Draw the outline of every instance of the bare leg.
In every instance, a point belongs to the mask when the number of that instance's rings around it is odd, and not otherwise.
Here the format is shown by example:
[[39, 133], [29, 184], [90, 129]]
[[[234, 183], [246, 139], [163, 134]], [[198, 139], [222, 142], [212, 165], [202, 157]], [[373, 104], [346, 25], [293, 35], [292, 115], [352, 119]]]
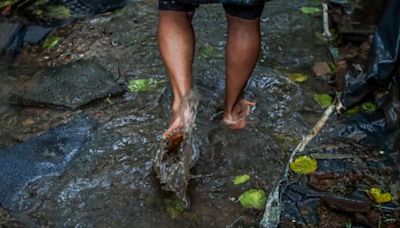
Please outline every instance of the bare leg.
[[164, 135], [168, 137], [173, 131], [180, 127], [179, 111], [179, 107], [183, 96], [191, 89], [192, 81], [192, 65], [193, 61], [195, 40], [194, 33], [191, 22], [194, 12], [185, 12], [161, 10], [159, 20], [158, 39], [160, 51], [169, 77], [173, 92], [174, 98], [172, 106], [172, 117], [167, 130]]
[[227, 14], [228, 26], [228, 37], [226, 51], [226, 87], [224, 113], [224, 122], [229, 124], [232, 123], [238, 123], [233, 128], [242, 128], [246, 124], [243, 121], [239, 122], [243, 116], [247, 114], [249, 107], [254, 104], [242, 101], [242, 97], [243, 91], [252, 72], [256, 64], [260, 50], [260, 22], [259, 18], [252, 20], [241, 19]]

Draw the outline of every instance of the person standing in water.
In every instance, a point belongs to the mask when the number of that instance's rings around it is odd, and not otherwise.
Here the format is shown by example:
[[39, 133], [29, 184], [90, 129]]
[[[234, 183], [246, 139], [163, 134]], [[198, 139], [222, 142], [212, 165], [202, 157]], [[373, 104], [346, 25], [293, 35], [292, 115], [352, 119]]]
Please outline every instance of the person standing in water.
[[[226, 60], [225, 93], [223, 123], [233, 129], [240, 129], [246, 126], [246, 117], [250, 112], [250, 108], [256, 104], [243, 99], [243, 91], [252, 73], [257, 61], [259, 55], [261, 38], [260, 35], [260, 19], [264, 6], [264, 0], [226, 0], [234, 3], [223, 3], [228, 24], [226, 52]], [[192, 89], [192, 66], [195, 49], [195, 37], [192, 25], [192, 19], [196, 9], [199, 5], [193, 0], [159, 0], [159, 16], [158, 39], [160, 52], [173, 90], [172, 116], [168, 128], [163, 135], [166, 140], [175, 133], [179, 133], [181, 122], [179, 111], [182, 101], [186, 93]]]

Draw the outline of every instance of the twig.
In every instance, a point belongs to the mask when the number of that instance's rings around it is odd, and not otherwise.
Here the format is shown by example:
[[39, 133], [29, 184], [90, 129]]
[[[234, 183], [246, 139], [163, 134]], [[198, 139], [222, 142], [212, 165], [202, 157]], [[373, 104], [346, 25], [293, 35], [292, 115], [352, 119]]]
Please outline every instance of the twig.
[[321, 130], [332, 113], [335, 109], [335, 103], [328, 107], [321, 118], [314, 126], [306, 137], [302, 141], [293, 151], [291, 155], [284, 171], [283, 177], [278, 181], [276, 185], [270, 193], [268, 199], [266, 206], [265, 212], [263, 218], [260, 223], [260, 227], [271, 228], [276, 227], [279, 225], [282, 206], [280, 191], [281, 187], [286, 185], [288, 181], [290, 163], [292, 163], [297, 153], [303, 152], [305, 148], [310, 142]]

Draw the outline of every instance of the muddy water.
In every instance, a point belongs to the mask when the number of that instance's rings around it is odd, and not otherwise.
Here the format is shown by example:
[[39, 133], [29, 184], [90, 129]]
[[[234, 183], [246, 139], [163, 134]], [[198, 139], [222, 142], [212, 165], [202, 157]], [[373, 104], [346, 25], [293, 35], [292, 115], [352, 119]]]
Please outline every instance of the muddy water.
[[[261, 59], [247, 88], [246, 97], [257, 104], [246, 129], [235, 131], [226, 130], [220, 125], [224, 87], [224, 69], [223, 48], [225, 44], [225, 21], [222, 7], [214, 5], [200, 7], [193, 21], [197, 35], [196, 56], [194, 66], [194, 84], [201, 95], [194, 139], [195, 145], [200, 152], [200, 158], [192, 172], [199, 177], [190, 181], [188, 193], [191, 201], [191, 208], [183, 212], [175, 209], [176, 201], [173, 195], [162, 191], [152, 171], [152, 159], [159, 139], [166, 126], [170, 111], [171, 92], [168, 87], [146, 93], [132, 94], [128, 92], [122, 96], [111, 98], [111, 102], [101, 101], [75, 112], [42, 108], [9, 106], [2, 102], [0, 109], [2, 116], [0, 122], [2, 128], [0, 144], [2, 148], [20, 143], [55, 126], [68, 122], [79, 114], [85, 114], [97, 124], [88, 133], [90, 140], [72, 154], [67, 152], [64, 159], [69, 159], [66, 168], [61, 172], [35, 177], [23, 187], [15, 190], [4, 206], [20, 220], [31, 226], [80, 227], [192, 227], [257, 226], [263, 212], [244, 209], [236, 202], [238, 195], [250, 188], [260, 188], [269, 191], [281, 172], [290, 151], [307, 131], [321, 111], [309, 98], [309, 92], [304, 92], [303, 88], [287, 79], [287, 75], [266, 66], [292, 67], [293, 70], [307, 68], [316, 57], [324, 55], [309, 36], [313, 31], [309, 24], [313, 19], [298, 13], [298, 7], [305, 2], [279, 4], [274, 1], [267, 5], [263, 17], [263, 51]], [[112, 15], [104, 22], [92, 25], [90, 20], [84, 21], [89, 29], [95, 27], [116, 44], [102, 43], [101, 37], [86, 41], [91, 44], [85, 53], [85, 58], [93, 58], [112, 72], [116, 80], [121, 82], [138, 78], [165, 79], [165, 73], [158, 53], [156, 39], [157, 8], [154, 0], [132, 4], [125, 9]], [[20, 70], [10, 69], [7, 63], [1, 77], [1, 99], [5, 102], [9, 94], [18, 83], [29, 78], [36, 70], [30, 66], [38, 59], [16, 59]], [[232, 182], [235, 175], [248, 174], [252, 177], [249, 182], [241, 186], [235, 186]], [[211, 54], [203, 50], [210, 46], [215, 50]], [[268, 22], [272, 20], [271, 29], [268, 33]], [[77, 35], [88, 31], [76, 31]], [[282, 40], [288, 37], [288, 41], [284, 44]], [[270, 17], [271, 12], [275, 12], [275, 17]], [[304, 35], [294, 36], [293, 32]]]

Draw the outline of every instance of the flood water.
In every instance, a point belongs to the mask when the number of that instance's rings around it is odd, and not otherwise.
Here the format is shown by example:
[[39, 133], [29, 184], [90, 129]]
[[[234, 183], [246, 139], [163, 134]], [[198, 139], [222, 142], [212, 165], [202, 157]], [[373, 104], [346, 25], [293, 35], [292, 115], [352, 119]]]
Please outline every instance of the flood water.
[[[232, 131], [221, 126], [224, 86], [224, 52], [226, 24], [222, 7], [217, 5], [200, 6], [193, 22], [197, 38], [193, 77], [195, 86], [201, 95], [194, 134], [194, 145], [200, 152], [200, 158], [191, 173], [197, 177], [190, 180], [188, 192], [191, 207], [183, 211], [176, 209], [177, 201], [174, 195], [161, 190], [157, 179], [152, 171], [153, 157], [162, 133], [166, 129], [170, 112], [171, 90], [167, 85], [153, 91], [141, 93], [126, 92], [122, 95], [95, 102], [75, 111], [62, 110], [49, 107], [25, 107], [6, 104], [10, 94], [21, 83], [27, 80], [39, 69], [48, 67], [47, 63], [56, 65], [62, 62], [59, 54], [44, 51], [31, 58], [26, 53], [11, 63], [1, 65], [0, 148], [14, 148], [16, 152], [25, 150], [13, 147], [22, 143], [42, 153], [37, 157], [11, 156], [15, 164], [21, 165], [21, 173], [30, 177], [15, 180], [18, 186], [4, 191], [1, 205], [15, 217], [30, 227], [217, 227], [258, 226], [263, 211], [245, 209], [236, 200], [246, 190], [252, 188], [264, 189], [268, 193], [280, 175], [291, 151], [314, 124], [323, 111], [312, 99], [313, 92], [322, 92], [326, 87], [323, 82], [312, 79], [303, 86], [290, 81], [280, 69], [295, 71], [309, 69], [314, 60], [326, 58], [326, 52], [310, 38], [320, 26], [312, 17], [298, 13], [298, 6], [309, 4], [307, 1], [273, 1], [267, 4], [262, 18], [263, 48], [260, 60], [246, 89], [246, 97], [257, 104], [246, 128], [242, 130]], [[74, 30], [65, 37], [65, 42], [82, 42], [85, 59], [94, 59], [112, 73], [115, 80], [122, 84], [132, 79], [146, 78], [165, 79], [165, 72], [158, 52], [156, 36], [157, 6], [155, 1], [133, 2], [124, 9], [109, 15], [98, 16], [104, 21], [96, 22], [89, 19], [82, 22], [81, 30]], [[238, 186], [233, 184], [234, 176], [248, 173], [252, 177], [248, 183]], [[330, 132], [341, 126], [334, 116], [326, 132]], [[44, 134], [43, 145], [36, 145], [35, 140]], [[204, 51], [211, 46], [214, 54]], [[51, 58], [47, 61], [40, 59], [47, 55]], [[96, 36], [100, 30], [103, 36]]]

